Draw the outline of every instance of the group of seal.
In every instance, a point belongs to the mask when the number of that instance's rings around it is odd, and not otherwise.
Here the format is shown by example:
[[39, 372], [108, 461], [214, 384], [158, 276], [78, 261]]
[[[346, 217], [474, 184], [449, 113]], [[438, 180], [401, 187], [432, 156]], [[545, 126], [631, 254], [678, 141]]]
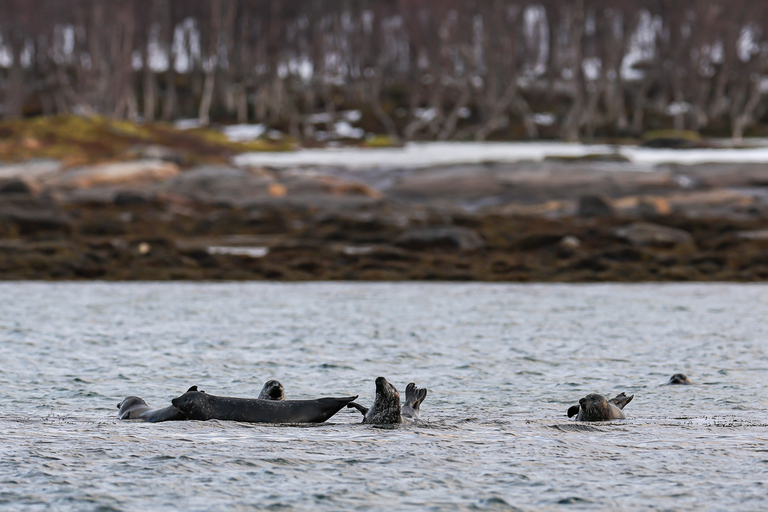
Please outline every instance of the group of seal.
[[319, 398], [312, 400], [286, 400], [284, 388], [278, 380], [266, 381], [257, 399], [220, 396], [208, 394], [193, 386], [180, 396], [172, 400], [172, 405], [161, 409], [151, 409], [141, 397], [128, 396], [118, 404], [119, 419], [134, 419], [151, 422], [212, 419], [256, 423], [318, 423], [326, 421], [345, 407], [357, 408], [363, 415], [363, 424], [395, 424], [418, 419], [420, 406], [427, 394], [427, 389], [417, 388], [414, 382], [406, 386], [406, 399], [401, 408], [398, 390], [382, 376], [376, 379], [376, 397], [370, 410], [354, 402], [357, 396]]
[[257, 399], [224, 397], [209, 394], [198, 390], [197, 386], [192, 386], [182, 396], [172, 399], [172, 405], [161, 409], [151, 409], [142, 398], [134, 396], [127, 397], [118, 404], [119, 419], [135, 419], [152, 422], [188, 420], [203, 420], [214, 419], [261, 423], [317, 423], [326, 421], [349, 403], [356, 399], [358, 395], [338, 398], [328, 397], [311, 400], [285, 400], [284, 388], [281, 383], [275, 380], [266, 381]]
[[[610, 400], [599, 394], [589, 394], [585, 397], [579, 400], [579, 405], [571, 406], [566, 413], [569, 418], [575, 416], [577, 421], [605, 421], [617, 419], [625, 419], [624, 407], [634, 398], [634, 394], [629, 396], [622, 392]], [[685, 374], [679, 373], [675, 373], [665, 385], [689, 385], [693, 383]]]

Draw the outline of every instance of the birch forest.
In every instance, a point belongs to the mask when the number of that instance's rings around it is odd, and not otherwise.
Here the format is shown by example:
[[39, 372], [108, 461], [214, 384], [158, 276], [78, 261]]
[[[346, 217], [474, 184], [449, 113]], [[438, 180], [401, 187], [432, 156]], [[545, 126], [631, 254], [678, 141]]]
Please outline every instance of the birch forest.
[[635, 137], [651, 129], [679, 129], [738, 139], [761, 131], [768, 122], [768, 8], [763, 1], [745, 0], [345, 0], [0, 0], [0, 118], [63, 114], [98, 115], [147, 122], [195, 119], [200, 125], [246, 123], [260, 124], [304, 140], [343, 118], [363, 132], [386, 135], [396, 141], [550, 139], [589, 141], [601, 137]]

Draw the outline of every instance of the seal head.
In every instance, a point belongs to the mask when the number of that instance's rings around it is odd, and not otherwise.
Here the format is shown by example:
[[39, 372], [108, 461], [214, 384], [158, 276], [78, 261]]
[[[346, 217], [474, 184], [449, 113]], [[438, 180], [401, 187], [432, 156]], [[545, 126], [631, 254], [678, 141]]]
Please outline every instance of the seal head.
[[266, 382], [263, 387], [257, 399], [272, 400], [285, 400], [285, 394], [283, 385], [278, 381], [273, 379]]
[[634, 395], [628, 396], [623, 392], [612, 399], [608, 400], [604, 396], [597, 394], [590, 394], [579, 400], [579, 406], [573, 406], [568, 409], [568, 417], [577, 416], [576, 421], [604, 421], [616, 419], [626, 419], [623, 408], [633, 399]]
[[672, 375], [669, 380], [666, 384], [669, 385], [689, 385], [693, 383], [685, 374], [679, 373], [675, 373], [677, 374]]
[[[172, 405], [161, 409], [152, 409], [142, 398], [135, 396], [129, 396], [122, 400], [117, 406], [119, 410], [118, 416], [120, 420], [129, 419], [135, 419], [149, 422], [172, 421], [177, 421], [186, 419], [184, 415]], [[197, 391], [197, 386], [192, 386], [187, 391]]]

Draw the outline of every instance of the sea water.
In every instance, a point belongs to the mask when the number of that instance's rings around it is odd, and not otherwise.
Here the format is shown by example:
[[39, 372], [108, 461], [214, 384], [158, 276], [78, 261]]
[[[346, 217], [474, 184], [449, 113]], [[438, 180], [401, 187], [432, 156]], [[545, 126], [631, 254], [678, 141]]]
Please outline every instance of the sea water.
[[[372, 283], [19, 283], [0, 283], [0, 509], [5, 510], [447, 510], [758, 510], [768, 506], [768, 328], [768, 286], [737, 284], [639, 284], [569, 285]], [[153, 407], [164, 407], [192, 385], [216, 395], [255, 397], [269, 378], [283, 382], [288, 399], [357, 395], [362, 406], [372, 404], [377, 376], [384, 376], [402, 392], [409, 381], [429, 390], [418, 423], [392, 427], [362, 425], [360, 412], [346, 408], [322, 425], [247, 424], [221, 421], [148, 423], [117, 420], [117, 405], [124, 396], [140, 395]], [[567, 408], [592, 392], [613, 396], [620, 392], [636, 395], [625, 409], [627, 420], [580, 424], [566, 417]], [[685, 372], [695, 385], [664, 386], [670, 375]]]

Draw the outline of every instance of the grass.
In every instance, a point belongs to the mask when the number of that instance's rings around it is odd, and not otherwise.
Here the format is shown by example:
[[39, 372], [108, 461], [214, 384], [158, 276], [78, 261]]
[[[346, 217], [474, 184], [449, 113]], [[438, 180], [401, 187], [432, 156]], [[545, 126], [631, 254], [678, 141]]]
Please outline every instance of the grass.
[[52, 158], [60, 160], [68, 167], [114, 160], [133, 159], [131, 150], [137, 147], [152, 145], [163, 146], [178, 153], [185, 164], [216, 162], [226, 162], [234, 154], [252, 151], [277, 151], [293, 149], [296, 144], [288, 138], [277, 141], [258, 140], [247, 142], [231, 142], [218, 130], [207, 128], [197, 128], [189, 130], [181, 130], [167, 123], [143, 124], [97, 116], [58, 115], [50, 117], [39, 117], [0, 121], [0, 161], [22, 161], [34, 158]]

